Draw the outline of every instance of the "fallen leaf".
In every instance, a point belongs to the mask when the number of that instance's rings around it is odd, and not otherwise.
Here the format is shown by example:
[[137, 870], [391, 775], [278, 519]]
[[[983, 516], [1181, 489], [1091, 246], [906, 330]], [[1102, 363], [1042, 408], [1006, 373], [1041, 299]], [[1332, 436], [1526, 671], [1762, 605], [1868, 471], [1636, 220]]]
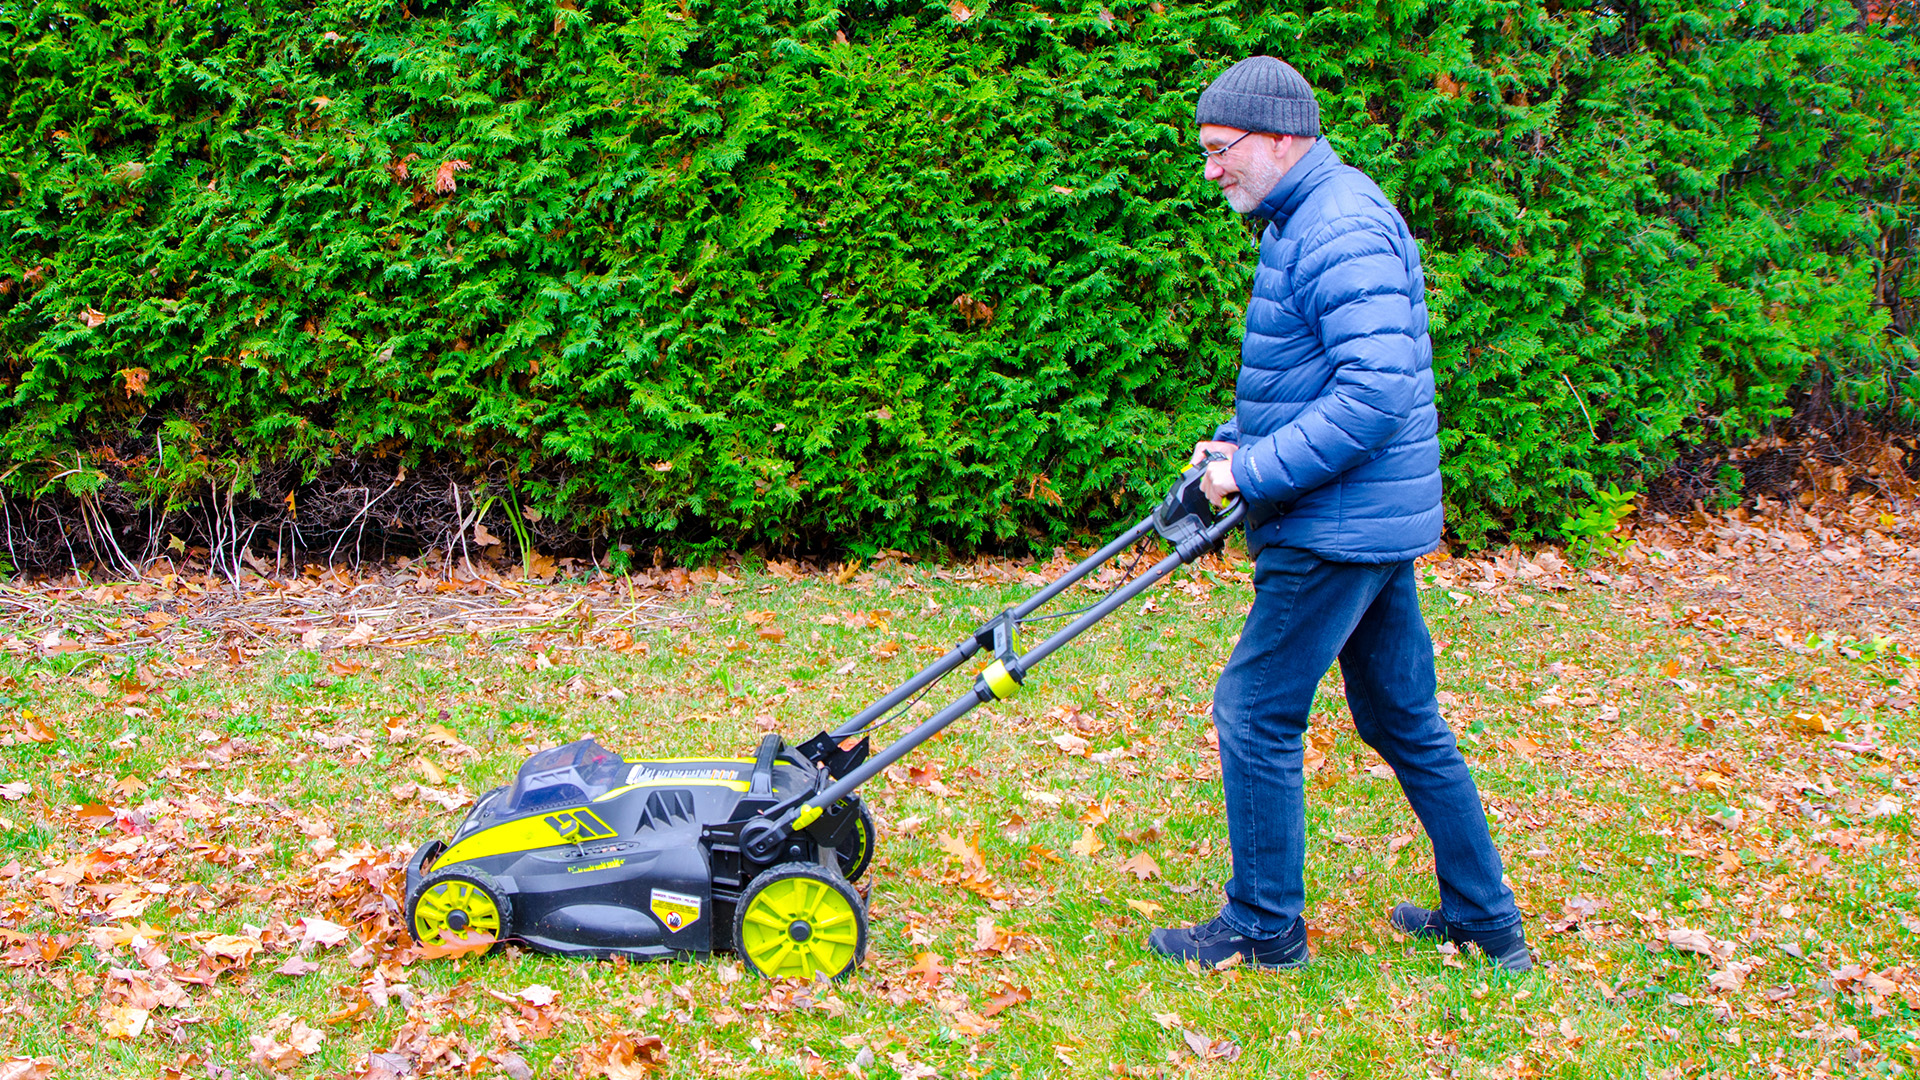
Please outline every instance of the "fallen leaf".
[[1130, 898], [1125, 901], [1126, 905], [1149, 919], [1155, 918], [1163, 908], [1157, 903]]
[[581, 1053], [581, 1077], [605, 1077], [609, 1080], [636, 1080], [666, 1067], [669, 1058], [663, 1040], [658, 1036], [615, 1033]]
[[48, 743], [55, 740], [56, 735], [51, 727], [30, 712], [23, 715], [23, 732], [30, 741], [37, 743]]
[[1723, 969], [1710, 974], [1706, 982], [1714, 989], [1733, 993], [1743, 988], [1747, 976], [1752, 969], [1752, 965], [1735, 962], [1729, 964]]
[[1070, 850], [1073, 854], [1090, 859], [1106, 847], [1106, 843], [1097, 836], [1093, 827], [1087, 826], [1080, 837], [1070, 846]]
[[447, 945], [420, 946], [415, 955], [418, 959], [427, 960], [457, 958], [485, 953], [495, 945], [495, 938], [491, 935], [476, 931], [463, 935], [443, 932], [441, 938], [452, 939]]
[[1790, 729], [1809, 734], [1826, 734], [1837, 730], [1832, 722], [1822, 713], [1794, 712], [1788, 718], [1787, 722]]
[[1704, 814], [1705, 819], [1711, 824], [1729, 831], [1737, 829], [1744, 821], [1744, 813], [1740, 808], [1722, 807]]
[[942, 959], [937, 953], [923, 952], [916, 955], [914, 965], [908, 970], [908, 974], [919, 975], [925, 988], [930, 990], [938, 985], [942, 977], [952, 969], [943, 965]]
[[1539, 750], [1539, 745], [1525, 735], [1504, 738], [1500, 744], [1516, 755], [1531, 762], [1534, 754]]
[[210, 957], [229, 960], [241, 965], [249, 964], [262, 945], [261, 940], [257, 938], [231, 935], [218, 935], [204, 942], [201, 947], [203, 952]]
[[1241, 1055], [1241, 1048], [1230, 1038], [1213, 1039], [1191, 1029], [1183, 1029], [1181, 1039], [1195, 1056], [1204, 1060], [1234, 1061]]
[[1713, 939], [1705, 932], [1684, 927], [1673, 927], [1666, 932], [1664, 940], [1678, 950], [1701, 955], [1718, 964], [1722, 964], [1733, 955], [1737, 947], [1733, 942]]
[[1548, 928], [1557, 933], [1564, 933], [1579, 929], [1584, 923], [1601, 910], [1604, 904], [1583, 896], [1573, 896], [1563, 902], [1562, 918], [1547, 921]]
[[248, 1039], [251, 1049], [247, 1057], [250, 1062], [267, 1071], [276, 1073], [288, 1071], [298, 1065], [305, 1055], [290, 1045], [282, 1043], [270, 1036], [250, 1035]]
[[1869, 970], [1862, 972], [1857, 981], [1861, 987], [1873, 993], [1884, 996], [1892, 994], [1896, 989], [1895, 983], [1883, 974]]
[[320, 918], [307, 917], [300, 920], [302, 930], [301, 945], [303, 949], [319, 948], [324, 949], [339, 945], [345, 941], [349, 935], [348, 928]]
[[1141, 852], [1127, 859], [1121, 863], [1120, 868], [1122, 872], [1132, 874], [1142, 881], [1150, 880], [1160, 875], [1161, 871], [1157, 863], [1149, 854]]
[[981, 1016], [990, 1019], [1011, 1006], [1031, 1000], [1032, 994], [1030, 990], [1024, 987], [1008, 987], [998, 994], [985, 1006], [980, 1011]]
[[533, 1080], [535, 1073], [523, 1057], [514, 1052], [495, 1049], [488, 1051], [487, 1055], [507, 1076], [511, 1080]]
[[963, 867], [971, 869], [984, 869], [984, 856], [976, 841], [963, 838], [956, 833], [943, 833], [940, 838], [940, 846], [960, 861]]
[[320, 1030], [308, 1026], [296, 1018], [292, 1023], [288, 1036], [288, 1045], [304, 1056], [311, 1055], [317, 1051], [324, 1040], [324, 1035]]
[[109, 1038], [129, 1040], [137, 1039], [146, 1029], [150, 1014], [148, 1009], [123, 1006], [107, 1006], [101, 1010], [101, 1033]]

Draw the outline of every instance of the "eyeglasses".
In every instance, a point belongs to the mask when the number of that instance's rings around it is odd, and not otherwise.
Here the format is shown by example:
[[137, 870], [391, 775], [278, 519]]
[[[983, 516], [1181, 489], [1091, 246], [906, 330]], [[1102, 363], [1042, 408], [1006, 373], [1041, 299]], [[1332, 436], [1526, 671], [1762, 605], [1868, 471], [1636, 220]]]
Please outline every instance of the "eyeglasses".
[[1208, 150], [1203, 148], [1198, 151], [1202, 157], [1203, 161], [1220, 158], [1241, 141], [1256, 133], [1250, 131], [1245, 133], [1226, 145], [1216, 150]]

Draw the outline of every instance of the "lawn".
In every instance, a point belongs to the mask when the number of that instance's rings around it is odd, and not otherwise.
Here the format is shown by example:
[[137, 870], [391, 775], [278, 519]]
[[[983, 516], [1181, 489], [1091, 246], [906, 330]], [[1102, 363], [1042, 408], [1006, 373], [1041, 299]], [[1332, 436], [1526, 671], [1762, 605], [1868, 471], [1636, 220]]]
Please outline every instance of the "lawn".
[[[1386, 766], [1353, 736], [1335, 673], [1322, 688], [1309, 757], [1311, 965], [1284, 973], [1171, 966], [1143, 950], [1149, 928], [1211, 917], [1229, 870], [1208, 697], [1252, 595], [1244, 552], [1230, 550], [1154, 589], [1038, 669], [1019, 698], [976, 711], [864, 790], [881, 831], [870, 887], [871, 951], [842, 983], [764, 982], [730, 956], [667, 965], [561, 961], [510, 947], [489, 957], [421, 958], [398, 914], [403, 860], [537, 749], [591, 733], [631, 758], [747, 753], [768, 729], [801, 740], [855, 712], [1065, 564], [879, 562], [816, 569], [777, 562], [538, 585], [421, 562], [232, 584], [185, 567], [137, 582], [16, 584], [0, 601], [0, 1078], [332, 1075], [1025, 1077], [1132, 1076], [1900, 1076], [1916, 1066], [1920, 865], [1913, 846], [1917, 675], [1909, 582], [1920, 563], [1920, 515], [1865, 502], [1638, 526], [1631, 546], [1574, 567], [1557, 551], [1422, 560], [1423, 596], [1440, 653], [1441, 701], [1479, 781], [1541, 967], [1517, 977], [1394, 935], [1382, 915], [1397, 899], [1433, 900], [1431, 853]], [[921, 716], [965, 689], [955, 677], [920, 704]]]

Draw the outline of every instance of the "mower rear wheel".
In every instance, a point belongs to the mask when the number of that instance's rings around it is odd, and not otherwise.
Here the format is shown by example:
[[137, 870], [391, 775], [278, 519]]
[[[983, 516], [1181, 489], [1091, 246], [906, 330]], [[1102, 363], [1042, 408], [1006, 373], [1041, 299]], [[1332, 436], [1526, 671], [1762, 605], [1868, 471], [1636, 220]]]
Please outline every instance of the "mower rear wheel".
[[734, 935], [736, 949], [749, 966], [764, 977], [813, 979], [819, 973], [838, 980], [851, 972], [865, 954], [868, 942], [868, 925], [864, 905], [845, 878], [814, 863], [800, 862], [777, 865], [754, 877], [736, 908]]
[[871, 863], [875, 849], [875, 824], [870, 812], [857, 796], [853, 796], [850, 800], [856, 812], [855, 826], [847, 844], [838, 849], [838, 859], [843, 876], [850, 882], [857, 881]]
[[449, 868], [427, 874], [408, 903], [408, 928], [415, 941], [428, 946], [457, 945], [474, 933], [487, 934], [494, 940], [489, 952], [496, 950], [509, 934], [512, 921], [512, 903], [491, 875], [477, 869]]

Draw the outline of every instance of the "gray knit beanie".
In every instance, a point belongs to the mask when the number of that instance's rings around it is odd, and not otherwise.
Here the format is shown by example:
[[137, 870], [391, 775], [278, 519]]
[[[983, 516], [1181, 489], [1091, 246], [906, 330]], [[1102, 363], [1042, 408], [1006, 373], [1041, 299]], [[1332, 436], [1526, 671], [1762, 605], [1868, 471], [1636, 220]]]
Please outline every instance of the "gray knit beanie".
[[1198, 124], [1217, 124], [1254, 132], [1312, 137], [1320, 136], [1319, 108], [1310, 85], [1296, 69], [1274, 57], [1256, 56], [1240, 61], [1218, 76], [1199, 98], [1196, 114]]

